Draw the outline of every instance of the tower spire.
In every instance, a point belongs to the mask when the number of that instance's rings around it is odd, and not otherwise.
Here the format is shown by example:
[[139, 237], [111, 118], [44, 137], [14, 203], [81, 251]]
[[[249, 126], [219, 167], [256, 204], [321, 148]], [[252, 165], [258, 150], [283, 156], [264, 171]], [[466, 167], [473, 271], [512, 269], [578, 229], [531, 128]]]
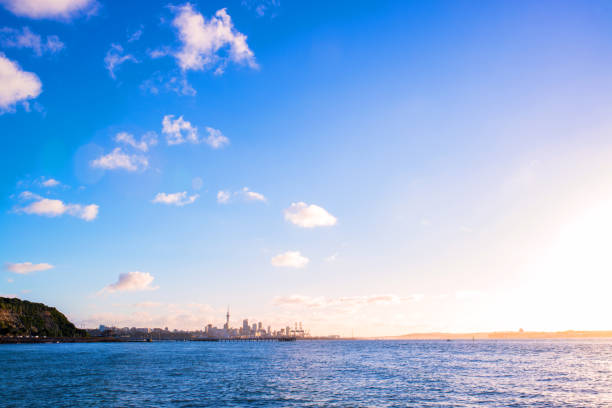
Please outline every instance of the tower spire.
[[229, 329], [230, 310], [229, 305], [228, 305], [226, 317], [226, 329]]

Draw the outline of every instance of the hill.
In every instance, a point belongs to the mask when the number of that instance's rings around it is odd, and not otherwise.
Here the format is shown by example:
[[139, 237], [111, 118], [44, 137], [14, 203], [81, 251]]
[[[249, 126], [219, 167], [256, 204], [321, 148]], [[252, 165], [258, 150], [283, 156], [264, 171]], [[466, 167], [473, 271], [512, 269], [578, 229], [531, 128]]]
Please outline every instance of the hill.
[[14, 298], [8, 298], [0, 297], [0, 336], [36, 336], [59, 337], [82, 337], [86, 336], [85, 330], [78, 329], [60, 312], [56, 308], [47, 306], [41, 303], [34, 303]]

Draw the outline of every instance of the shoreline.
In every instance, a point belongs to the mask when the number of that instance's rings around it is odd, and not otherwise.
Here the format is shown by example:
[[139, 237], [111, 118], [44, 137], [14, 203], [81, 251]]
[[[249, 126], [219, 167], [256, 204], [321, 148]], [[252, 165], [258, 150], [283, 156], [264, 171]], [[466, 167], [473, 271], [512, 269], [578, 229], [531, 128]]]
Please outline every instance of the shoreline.
[[553, 340], [612, 340], [612, 332], [607, 332], [545, 333], [491, 333], [459, 334], [429, 333], [401, 336], [350, 338], [337, 338], [319, 337], [282, 339], [270, 338], [203, 338], [181, 339], [136, 339], [109, 337], [70, 337], [48, 338], [20, 337], [0, 337], [0, 345], [5, 344], [55, 344], [60, 343], [64, 344], [71, 343], [136, 343], [169, 342], [273, 342], [320, 341], [429, 341], [433, 342], [470, 341], [480, 341]]

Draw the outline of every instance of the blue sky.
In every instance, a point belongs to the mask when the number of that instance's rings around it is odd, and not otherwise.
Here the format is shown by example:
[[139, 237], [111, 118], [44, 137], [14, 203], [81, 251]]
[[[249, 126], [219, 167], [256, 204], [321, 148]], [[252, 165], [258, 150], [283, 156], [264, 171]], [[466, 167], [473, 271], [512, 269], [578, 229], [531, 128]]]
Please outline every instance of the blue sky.
[[[611, 8], [606, 2], [317, 2], [245, 1], [223, 2], [0, 0], [0, 152], [0, 231], [1, 293], [55, 305], [80, 325], [108, 324], [192, 328], [222, 321], [228, 303], [237, 322], [244, 316], [278, 326], [300, 320], [316, 334], [386, 335], [431, 330], [610, 329], [610, 321], [593, 310], [609, 310], [606, 288], [611, 264], [605, 247], [612, 199], [610, 118]], [[570, 297], [581, 306], [566, 306]]]

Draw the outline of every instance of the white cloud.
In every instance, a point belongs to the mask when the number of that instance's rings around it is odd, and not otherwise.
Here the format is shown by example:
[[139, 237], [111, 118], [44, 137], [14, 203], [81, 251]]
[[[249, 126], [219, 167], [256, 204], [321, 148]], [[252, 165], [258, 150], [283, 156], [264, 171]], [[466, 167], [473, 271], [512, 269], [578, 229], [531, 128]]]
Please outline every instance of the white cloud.
[[[215, 15], [209, 19], [204, 18], [201, 14], [194, 10], [192, 5], [188, 3], [175, 9], [176, 15], [172, 23], [177, 29], [182, 46], [180, 50], [174, 54], [182, 71], [195, 70], [215, 69], [215, 73], [222, 73], [228, 62], [232, 62], [246, 64], [253, 68], [257, 67], [253, 53], [249, 48], [246, 41], [247, 37], [235, 29], [231, 20], [225, 9], [218, 10]], [[227, 50], [226, 54], [221, 55], [220, 50]]]
[[228, 203], [231, 197], [231, 193], [228, 191], [224, 190], [220, 190], [217, 194], [217, 202], [221, 204], [225, 204]]
[[3, 47], [24, 48], [32, 49], [37, 56], [40, 56], [44, 53], [48, 53], [52, 54], [61, 51], [64, 47], [64, 43], [60, 41], [58, 36], [54, 35], [48, 36], [44, 42], [40, 35], [33, 33], [28, 27], [24, 27], [20, 30], [6, 27], [1, 29], [0, 30], [0, 42]]
[[23, 191], [23, 192], [19, 194], [19, 198], [23, 200], [29, 200], [36, 199], [38, 200], [44, 198], [39, 195], [31, 192], [29, 191]]
[[229, 203], [232, 199], [232, 197], [237, 197], [242, 199], [246, 201], [255, 201], [266, 202], [266, 199], [264, 195], [260, 193], [252, 191], [247, 187], [243, 187], [241, 190], [232, 192], [228, 190], [220, 190], [217, 194], [217, 199], [218, 203], [225, 204]]
[[220, 130], [209, 127], [206, 127], [206, 132], [207, 130], [208, 136], [203, 140], [210, 146], [215, 149], [222, 147], [229, 144], [229, 140]]
[[91, 12], [95, 9], [96, 3], [94, 0], [0, 0], [0, 4], [16, 15], [37, 19], [44, 18], [69, 19], [81, 13]]
[[178, 117], [177, 119], [173, 119], [175, 115], [165, 115], [162, 121], [162, 133], [166, 135], [168, 145], [182, 144], [186, 141], [193, 143], [198, 143], [197, 127], [192, 126], [190, 122], [183, 119], [183, 116]]
[[[141, 90], [156, 95], [160, 93], [160, 91], [173, 92], [182, 95], [194, 96], [197, 92], [195, 90], [183, 75], [164, 74], [157, 72], [152, 75], [152, 77], [142, 82], [140, 86]], [[153, 50], [150, 55], [157, 55]]]
[[25, 102], [29, 99], [35, 98], [42, 92], [42, 85], [38, 77], [33, 73], [21, 70], [18, 64], [6, 58], [4, 54], [0, 52], [0, 84], [3, 84], [0, 87], [0, 114], [4, 112], [12, 112], [16, 103], [21, 102]]
[[229, 144], [229, 140], [220, 130], [209, 127], [205, 127], [208, 136], [202, 139], [201, 140], [198, 134], [198, 128], [180, 116], [174, 120], [175, 115], [164, 115], [162, 122], [162, 134], [166, 135], [167, 144], [172, 145], [181, 144], [187, 142], [197, 144], [202, 142], [206, 143], [215, 149], [222, 147]]
[[242, 188], [242, 193], [246, 200], [251, 201], [260, 201], [265, 202], [266, 200], [265, 196], [263, 194], [252, 191], [247, 187]]
[[284, 215], [286, 220], [294, 224], [304, 228], [312, 228], [322, 226], [332, 226], [337, 223], [337, 219], [323, 208], [313, 204], [309, 205], [303, 202], [299, 202], [297, 203], [292, 203], [291, 206], [284, 211]]
[[154, 290], [158, 288], [151, 286], [154, 278], [149, 272], [131, 271], [133, 272], [123, 273], [119, 275], [117, 282], [109, 285], [102, 289], [101, 293], [108, 292], [113, 292], [136, 291]]
[[154, 203], [160, 203], [169, 205], [182, 206], [190, 204], [194, 202], [199, 197], [198, 193], [187, 197], [187, 193], [186, 191], [180, 192], [168, 194], [164, 193], [158, 193], [152, 201]]
[[21, 263], [7, 263], [6, 268], [7, 270], [17, 274], [27, 274], [35, 272], [48, 270], [53, 268], [54, 266], [48, 263], [44, 263], [34, 264], [30, 262], [25, 262]]
[[111, 44], [111, 48], [108, 50], [106, 55], [104, 59], [106, 69], [109, 71], [110, 76], [114, 79], [116, 79], [115, 70], [119, 68], [119, 66], [126, 62], [130, 61], [136, 63], [140, 62], [131, 54], [124, 54], [123, 46], [116, 44]]
[[94, 220], [98, 214], [99, 206], [95, 204], [86, 205], [76, 204], [67, 204], [60, 200], [44, 198], [34, 195], [29, 197], [37, 200], [17, 211], [24, 212], [22, 213], [51, 217], [55, 217], [67, 214], [88, 221]]
[[128, 42], [133, 42], [138, 41], [141, 37], [143, 33], [143, 26], [141, 26], [140, 29], [136, 30], [135, 32], [128, 36]]
[[139, 155], [132, 155], [124, 153], [121, 148], [117, 147], [111, 153], [102, 156], [92, 161], [90, 166], [108, 170], [123, 169], [130, 171], [145, 170], [148, 166], [148, 160], [146, 157]]
[[300, 268], [304, 267], [309, 263], [309, 259], [301, 255], [300, 251], [287, 251], [287, 252], [274, 256], [271, 260], [271, 264], [276, 267], [283, 267]]
[[45, 187], [55, 187], [59, 185], [60, 183], [60, 182], [52, 178], [48, 179], [44, 179], [41, 181], [41, 185]]
[[137, 141], [132, 134], [125, 132], [118, 132], [115, 137], [115, 142], [119, 143], [123, 143], [133, 147], [134, 148], [142, 151], [147, 152], [150, 147], [157, 144], [157, 134], [154, 132], [147, 132], [141, 137], [140, 141]]

